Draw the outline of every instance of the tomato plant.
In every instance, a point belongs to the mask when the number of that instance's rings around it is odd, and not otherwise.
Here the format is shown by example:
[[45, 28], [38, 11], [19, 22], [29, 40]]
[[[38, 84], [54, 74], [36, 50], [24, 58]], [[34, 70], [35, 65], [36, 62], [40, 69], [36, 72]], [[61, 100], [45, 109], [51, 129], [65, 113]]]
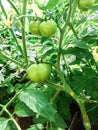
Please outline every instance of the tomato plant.
[[38, 64], [32, 64], [27, 70], [28, 78], [34, 82], [40, 83], [44, 82], [48, 79], [49, 79], [51, 72], [51, 68], [49, 64], [40, 63]]
[[57, 25], [55, 21], [51, 20], [46, 20], [48, 21], [45, 21], [41, 23], [39, 29], [40, 27], [40, 31], [42, 35], [48, 37], [53, 35], [53, 33], [54, 35], [57, 29]]
[[95, 1], [96, 0], [78, 0], [78, 5], [79, 9], [81, 9], [82, 11], [86, 11], [90, 8], [89, 7], [94, 5]]
[[[96, 128], [96, 123], [98, 124], [98, 5], [96, 2], [94, 5], [94, 0], [32, 0], [6, 0], [10, 5], [11, 9], [6, 9], [5, 5], [3, 0], [0, 0], [0, 130], [68, 130], [80, 130], [78, 129], [87, 130], [93, 130], [98, 129], [98, 126]], [[77, 8], [79, 7], [82, 11]], [[87, 10], [87, 12], [82, 12]]]
[[36, 35], [40, 35], [40, 31], [39, 28], [40, 22], [38, 21], [32, 21], [29, 25], [29, 29], [32, 34]]

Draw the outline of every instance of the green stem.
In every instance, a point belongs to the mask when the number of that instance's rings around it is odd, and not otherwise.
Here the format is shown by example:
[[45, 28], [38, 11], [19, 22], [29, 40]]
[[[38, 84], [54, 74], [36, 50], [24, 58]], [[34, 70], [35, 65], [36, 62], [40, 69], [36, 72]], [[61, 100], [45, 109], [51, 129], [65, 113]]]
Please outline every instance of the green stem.
[[91, 130], [91, 127], [89, 119], [85, 108], [84, 102], [81, 100], [79, 100], [78, 104], [80, 108], [83, 119], [83, 123], [86, 130]]
[[[85, 108], [84, 102], [85, 101], [79, 98], [78, 97], [73, 91], [67, 83], [66, 82], [66, 86], [64, 86], [65, 88], [65, 92], [67, 92], [72, 98], [73, 96], [73, 98], [77, 103], [79, 106], [83, 119], [83, 123], [86, 130], [91, 130], [91, 127], [89, 119]], [[65, 82], [65, 81], [64, 80], [64, 82]]]
[[24, 67], [22, 66], [24, 65], [19, 62], [7, 56], [1, 52], [0, 53], [0, 58], [4, 59], [3, 58], [6, 60], [8, 60], [15, 63], [16, 64], [22, 67]]
[[[60, 75], [60, 77], [62, 77], [62, 73], [60, 69], [60, 57], [61, 57], [61, 52], [60, 52], [61, 51], [62, 41], [63, 41], [64, 33], [67, 26], [67, 27], [70, 21], [70, 16], [71, 16], [71, 3], [72, 1], [70, 0], [70, 4], [69, 4], [69, 11], [67, 16], [67, 18], [65, 23], [62, 29], [60, 27], [59, 30], [60, 30], [60, 40], [59, 40], [58, 54], [57, 54], [57, 70], [58, 70], [58, 73]], [[61, 79], [63, 79], [61, 78]]]
[[5, 10], [1, 1], [2, 0], [0, 0], [0, 4], [2, 11], [3, 12], [6, 19], [7, 19], [7, 14]]
[[22, 130], [18, 124], [9, 111], [5, 108], [5, 110], [6, 112], [14, 123], [18, 130]]
[[68, 23], [70, 24], [68, 24], [73, 33], [78, 40], [79, 38], [71, 22]]
[[87, 113], [92, 111], [98, 107], [98, 104], [94, 106], [88, 110], [87, 109]]
[[[22, 28], [22, 41], [23, 45], [24, 57], [25, 63], [28, 64], [27, 50], [26, 46], [25, 33], [25, 17], [23, 17], [21, 18]], [[27, 0], [24, 0], [23, 2], [22, 15], [25, 15], [26, 14], [26, 10]]]
[[60, 54], [61, 47], [63, 40], [64, 33], [65, 29], [67, 26], [67, 24], [68, 26], [70, 22], [71, 10], [71, 6], [72, 0], [70, 0], [69, 11], [66, 23], [65, 24], [61, 30], [60, 28], [60, 37], [58, 50], [57, 61], [57, 70], [61, 80], [64, 86], [64, 90], [63, 91], [67, 93], [72, 97], [73, 97], [73, 98], [78, 104], [80, 108], [82, 116], [83, 116], [83, 120], [84, 126], [86, 130], [91, 130], [91, 127], [89, 119], [87, 114], [86, 111], [84, 104], [84, 102], [81, 102], [83, 101], [79, 98], [78, 97], [73, 91], [67, 83], [61, 70], [60, 66], [60, 62], [61, 52]]
[[91, 99], [87, 100], [87, 99], [83, 101], [86, 103], [93, 103], [98, 104], [98, 101], [96, 100], [89, 100]]
[[21, 89], [19, 92], [15, 94], [7, 104], [2, 106], [2, 110], [0, 112], [0, 117], [2, 114], [9, 105], [14, 101], [21, 91]]
[[19, 16], [20, 15], [19, 10], [18, 12], [17, 8], [11, 0], [7, 0], [16, 12]]
[[0, 107], [3, 108], [3, 105], [1, 104], [0, 103]]
[[14, 33], [12, 29], [13, 28], [9, 28], [9, 29], [11, 32], [15, 41], [16, 41], [17, 46], [21, 53], [22, 54], [23, 54], [22, 50], [19, 44], [15, 34]]
[[70, 70], [68, 64], [66, 62], [64, 55], [62, 53], [62, 55], [65, 65], [68, 77], [70, 77]]
[[60, 92], [58, 89], [55, 94], [51, 100], [51, 103], [53, 103]]
[[63, 91], [64, 89], [64, 87], [62, 86], [60, 86], [51, 82], [48, 81], [44, 83], [46, 84], [46, 85], [55, 89], [59, 91]]
[[40, 130], [36, 124], [35, 125], [36, 129], [39, 130]]

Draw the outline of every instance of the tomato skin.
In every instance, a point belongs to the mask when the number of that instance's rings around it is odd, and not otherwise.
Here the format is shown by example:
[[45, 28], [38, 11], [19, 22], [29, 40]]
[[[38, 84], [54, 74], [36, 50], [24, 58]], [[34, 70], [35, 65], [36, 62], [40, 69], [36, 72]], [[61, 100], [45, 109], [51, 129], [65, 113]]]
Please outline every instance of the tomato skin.
[[42, 35], [46, 37], [49, 37], [53, 35], [53, 33], [54, 35], [57, 29], [57, 25], [55, 21], [51, 20], [46, 20], [48, 21], [45, 21], [41, 23], [39, 28]]
[[29, 25], [29, 29], [32, 34], [36, 35], [40, 35], [40, 29], [39, 31], [40, 22], [38, 21], [32, 21]]
[[27, 75], [30, 80], [37, 83], [41, 83], [46, 81], [50, 76], [51, 72], [51, 68], [49, 64], [41, 63], [37, 64], [32, 64], [27, 70]]
[[83, 11], [87, 11], [89, 8], [89, 7], [94, 5], [95, 1], [96, 0], [78, 0], [78, 8]]

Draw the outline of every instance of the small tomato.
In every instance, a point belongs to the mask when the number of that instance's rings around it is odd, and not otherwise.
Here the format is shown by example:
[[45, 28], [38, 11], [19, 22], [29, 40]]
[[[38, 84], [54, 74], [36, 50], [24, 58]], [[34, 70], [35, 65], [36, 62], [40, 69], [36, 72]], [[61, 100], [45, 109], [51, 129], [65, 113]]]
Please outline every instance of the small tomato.
[[41, 63], [37, 64], [32, 64], [27, 70], [27, 75], [30, 80], [37, 83], [41, 83], [46, 81], [50, 76], [51, 72], [51, 68], [49, 64]]
[[52, 36], [54, 33], [55, 35], [55, 33], [57, 29], [57, 25], [55, 21], [51, 20], [46, 20], [48, 21], [45, 21], [41, 23], [39, 28], [42, 35], [46, 37]]
[[32, 21], [29, 25], [29, 29], [32, 34], [36, 35], [40, 35], [40, 31], [39, 28], [40, 22], [38, 21]]

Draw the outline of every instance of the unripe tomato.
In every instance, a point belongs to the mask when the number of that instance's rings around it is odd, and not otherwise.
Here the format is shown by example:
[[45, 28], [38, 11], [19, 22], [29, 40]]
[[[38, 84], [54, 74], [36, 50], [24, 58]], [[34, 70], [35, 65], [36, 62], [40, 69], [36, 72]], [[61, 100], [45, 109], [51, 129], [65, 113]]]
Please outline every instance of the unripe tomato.
[[94, 5], [95, 1], [96, 0], [78, 0], [78, 5], [79, 9], [83, 11], [87, 11], [89, 8], [89, 7]]
[[40, 31], [39, 28], [40, 22], [38, 21], [32, 21], [29, 25], [29, 29], [32, 34], [36, 35], [40, 35]]
[[53, 35], [53, 33], [54, 35], [57, 29], [57, 25], [55, 21], [51, 20], [46, 20], [48, 21], [45, 21], [41, 23], [39, 28], [42, 35], [48, 37]]
[[41, 83], [46, 81], [50, 76], [51, 72], [51, 68], [49, 64], [41, 63], [37, 64], [32, 64], [27, 70], [27, 75], [30, 80], [37, 83]]

